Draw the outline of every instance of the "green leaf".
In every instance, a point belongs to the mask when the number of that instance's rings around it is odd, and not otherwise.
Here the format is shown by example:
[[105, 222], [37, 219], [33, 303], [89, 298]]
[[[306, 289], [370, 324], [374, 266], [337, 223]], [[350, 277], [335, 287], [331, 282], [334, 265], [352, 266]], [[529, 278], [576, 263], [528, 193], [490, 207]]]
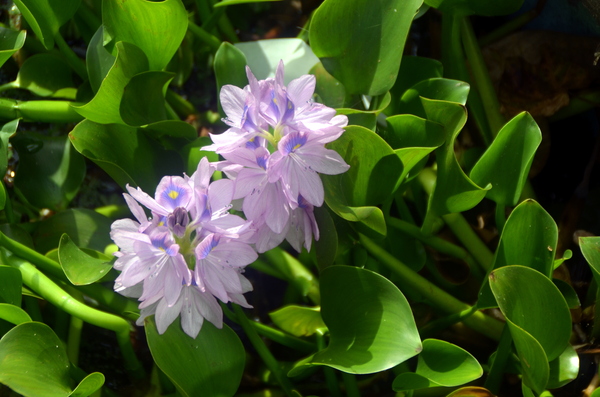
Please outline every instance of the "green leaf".
[[54, 38], [59, 31], [60, 27], [73, 17], [79, 7], [81, 0], [66, 0], [62, 1], [46, 0], [14, 0], [17, 7], [31, 28], [47, 50], [51, 50], [54, 46]]
[[338, 236], [334, 221], [331, 215], [326, 207], [314, 207], [314, 214], [319, 230], [320, 238], [316, 241], [314, 243], [316, 262], [320, 271], [333, 264], [336, 258], [338, 249]]
[[137, 74], [147, 71], [149, 67], [148, 59], [141, 49], [130, 43], [126, 42], [117, 42], [116, 47], [118, 53], [115, 62], [102, 82], [98, 91], [92, 100], [88, 103], [82, 106], [73, 106], [77, 113], [90, 120], [98, 123], [105, 124], [114, 123], [125, 124], [120, 113], [121, 102], [123, 99], [125, 88], [132, 78]]
[[488, 390], [482, 387], [471, 386], [467, 387], [461, 388], [447, 395], [446, 397], [494, 397], [494, 394]]
[[404, 92], [398, 104], [398, 113], [412, 114], [422, 118], [426, 117], [425, 109], [420, 97], [442, 101], [457, 103], [465, 106], [470, 88], [469, 84], [461, 81], [442, 78], [432, 78], [421, 81]]
[[438, 9], [441, 11], [457, 15], [470, 15], [493, 16], [507, 15], [518, 11], [521, 7], [523, 3], [523, 0], [490, 0], [486, 1], [474, 0], [425, 0], [425, 3], [430, 6]]
[[[215, 54], [213, 65], [217, 87], [217, 94], [219, 95], [222, 87], [229, 84], [242, 88], [248, 84], [245, 67], [247, 63], [246, 57], [242, 51], [231, 44], [227, 42], [223, 42]], [[219, 112], [223, 118], [225, 114], [222, 110], [220, 101], [218, 101]]]
[[443, 67], [440, 61], [429, 58], [422, 57], [403, 55], [397, 79], [390, 91], [392, 97], [390, 106], [384, 112], [389, 115], [395, 115], [400, 113], [399, 108], [399, 103], [402, 96], [407, 90], [423, 80], [434, 78], [441, 78], [443, 75]]
[[[181, 120], [164, 120], [144, 126], [142, 129], [145, 135], [159, 142], [165, 149], [172, 150], [178, 150], [197, 139], [198, 137], [198, 131], [190, 124]], [[218, 157], [215, 157], [214, 161], [218, 161]], [[209, 140], [211, 138], [204, 137]]]
[[167, 329], [164, 334], [159, 335], [155, 325], [154, 318], [150, 317], [145, 319], [145, 329], [148, 342], [153, 358], [158, 366], [170, 379], [183, 396], [193, 396], [204, 395], [218, 397], [232, 396], [236, 393], [244, 370], [245, 354], [243, 345], [236, 334], [227, 325], [223, 325], [223, 329], [218, 329], [208, 321], [204, 321], [200, 332], [196, 339], [191, 338], [182, 331], [177, 318]]
[[123, 187], [127, 184], [141, 187], [146, 192], [154, 192], [162, 176], [180, 174], [182, 169], [181, 159], [173, 152], [164, 151], [153, 141], [144, 134], [144, 130], [123, 125], [113, 124], [104, 125], [95, 123], [85, 119], [75, 127], [68, 136], [76, 150], [97, 164], [109, 174], [117, 183]]
[[123, 121], [130, 126], [141, 126], [165, 120], [166, 118], [165, 96], [168, 85], [175, 75], [167, 72], [151, 71], [140, 73], [132, 77], [125, 87], [121, 101], [119, 112]]
[[22, 48], [26, 38], [26, 30], [19, 31], [15, 31], [4, 27], [0, 27], [0, 67], [17, 51]]
[[332, 266], [321, 272], [321, 315], [330, 332], [330, 342], [326, 348], [309, 357], [298, 362], [290, 372], [289, 376], [298, 375], [308, 367], [316, 365], [326, 365], [347, 373], [366, 374], [386, 370], [418, 354], [422, 347], [411, 309], [405, 297], [394, 284], [378, 274], [368, 270], [346, 266]]
[[50, 217], [39, 223], [33, 236], [37, 250], [44, 253], [58, 247], [60, 239], [64, 233], [68, 234], [72, 240], [78, 247], [87, 248], [102, 252], [106, 246], [113, 243], [109, 236], [111, 223], [110, 219], [91, 210], [85, 209], [69, 209], [60, 212]]
[[313, 51], [321, 60], [326, 70], [344, 85], [348, 94], [364, 94], [374, 96], [383, 94], [391, 89], [396, 79], [402, 58], [403, 48], [413, 19], [422, 3], [422, 0], [390, 0], [371, 2], [360, 0], [326, 0], [312, 16], [309, 38]]
[[565, 299], [569, 308], [574, 309], [579, 308], [581, 305], [577, 294], [571, 284], [559, 279], [551, 279], [555, 285], [559, 290]]
[[9, 138], [15, 134], [19, 124], [19, 119], [15, 119], [3, 125], [0, 129], [0, 175], [5, 175], [8, 165], [8, 160], [10, 154], [8, 144]]
[[87, 49], [86, 56], [86, 62], [90, 85], [94, 93], [98, 92], [103, 81], [108, 74], [110, 70], [115, 63], [116, 58], [104, 47], [103, 42], [104, 27], [100, 26], [92, 38]]
[[[496, 269], [510, 265], [519, 265], [531, 267], [550, 278], [553, 269], [553, 261], [558, 239], [558, 230], [556, 224], [550, 215], [534, 200], [525, 200], [515, 208], [506, 221], [494, 259], [492, 269]], [[487, 282], [481, 288], [478, 304], [479, 308], [495, 307], [495, 303]]]
[[546, 388], [553, 389], [562, 387], [578, 377], [580, 362], [578, 354], [572, 346], [568, 345], [560, 356], [549, 363], [550, 370], [549, 377], [549, 381]]
[[87, 285], [96, 282], [106, 275], [112, 269], [111, 258], [107, 256], [104, 258], [96, 258], [92, 257], [81, 250], [75, 245], [66, 233], [61, 236], [58, 251], [58, 257], [62, 268], [70, 282], [75, 285]]
[[247, 3], [259, 3], [263, 2], [282, 1], [280, 0], [221, 0], [221, 1], [215, 4], [214, 3], [214, 7], [218, 7], [225, 6], [240, 4]]
[[219, 161], [219, 155], [213, 151], [204, 151], [200, 149], [213, 143], [210, 137], [198, 137], [198, 138], [184, 147], [181, 151], [181, 155], [184, 160], [186, 173], [190, 175], [197, 170], [198, 165], [203, 157], [207, 157], [212, 162]]
[[[427, 339], [423, 341], [423, 349], [418, 358], [417, 367], [415, 373], [428, 381], [427, 387], [443, 386], [448, 387], [458, 386], [472, 381], [482, 376], [483, 370], [478, 361], [467, 351], [455, 345], [445, 341], [434, 339]], [[411, 390], [416, 389], [414, 382], [417, 380], [412, 373], [403, 373], [395, 378], [392, 388], [396, 391]], [[409, 374], [407, 385], [404, 384], [403, 379]], [[425, 384], [422, 380], [418, 382]]]
[[187, 11], [180, 0], [166, 0], [159, 2], [155, 2], [143, 0], [133, 0], [117, 2], [110, 0], [102, 0], [102, 18], [104, 25], [104, 42], [105, 46], [111, 39], [115, 44], [121, 41], [133, 44], [143, 51], [148, 60], [150, 70], [159, 71], [165, 68], [179, 47], [187, 31], [188, 21]]
[[30, 316], [22, 309], [18, 306], [12, 304], [6, 303], [0, 303], [0, 319], [7, 321], [13, 324], [18, 325], [26, 322], [30, 322], [31, 320]]
[[275, 76], [275, 72], [281, 59], [285, 66], [284, 83], [287, 84], [292, 80], [308, 73], [319, 60], [312, 50], [303, 40], [295, 38], [283, 38], [281, 39], [261, 40], [249, 42], [235, 43], [235, 47], [244, 53], [248, 65], [257, 79], [264, 79]]
[[35, 54], [28, 58], [21, 67], [15, 81], [15, 87], [29, 90], [33, 94], [44, 97], [52, 96], [60, 90], [69, 87], [73, 87], [73, 83], [71, 70], [66, 62], [57, 55], [51, 53]]
[[600, 285], [600, 236], [595, 236], [591, 237], [579, 237], [579, 245], [582, 253], [584, 257], [590, 266], [592, 273], [597, 284]]
[[195, 50], [196, 46], [194, 34], [188, 30], [179, 48], [167, 66], [166, 71], [176, 74], [175, 75], [171, 84], [179, 88], [182, 88], [191, 75], [195, 65]]
[[381, 210], [374, 206], [380, 204], [391, 194], [402, 171], [402, 164], [400, 160], [387, 143], [371, 130], [358, 126], [349, 126], [341, 137], [326, 146], [337, 151], [351, 167], [348, 171], [339, 175], [322, 175], [325, 192], [325, 200], [330, 208], [337, 214], [346, 220], [363, 223], [380, 234], [385, 235], [386, 229]]
[[429, 200], [427, 214], [422, 228], [426, 233], [430, 232], [434, 218], [449, 213], [462, 212], [472, 208], [482, 200], [490, 186], [482, 188], [469, 179], [458, 163], [454, 150], [454, 143], [466, 121], [466, 108], [458, 103], [421, 98], [428, 119], [445, 127], [445, 142], [436, 151], [438, 170], [435, 188]]
[[365, 110], [360, 110], [352, 108], [337, 108], [337, 114], [347, 115], [348, 119], [348, 125], [355, 125], [362, 126], [375, 132], [376, 126], [377, 116], [388, 106], [391, 100], [391, 96], [388, 91], [383, 97], [377, 109]]
[[315, 93], [319, 102], [333, 108], [342, 108], [345, 104], [346, 92], [344, 86], [339, 81], [329, 74], [323, 66], [321, 62], [318, 63], [310, 69], [309, 73], [314, 75], [316, 79]]
[[269, 315], [274, 324], [281, 329], [297, 337], [310, 336], [316, 333], [324, 334], [326, 332], [327, 328], [321, 317], [320, 311], [319, 307], [312, 308], [293, 305], [289, 305], [268, 314]]
[[0, 265], [0, 302], [21, 307], [21, 296], [22, 279], [21, 272], [17, 269], [13, 267]]
[[73, 391], [70, 397], [85, 397], [89, 396], [93, 394], [97, 391], [103, 386], [105, 379], [104, 375], [98, 372], [94, 372], [86, 376]]
[[66, 136], [51, 137], [31, 132], [25, 132], [14, 136], [11, 141], [18, 153], [20, 161], [14, 181], [15, 186], [19, 189], [31, 204], [40, 208], [49, 208], [53, 210], [65, 209], [78, 192], [85, 175], [85, 162], [83, 157], [73, 149]]
[[513, 328], [525, 331], [533, 338], [538, 341], [543, 348], [549, 361], [554, 360], [563, 352], [568, 344], [571, 333], [571, 315], [565, 300], [561, 293], [551, 280], [538, 271], [528, 267], [514, 265], [502, 267], [494, 270], [489, 277], [490, 285], [499, 307], [503, 314], [511, 323], [511, 334], [514, 338]]
[[542, 139], [541, 131], [529, 113], [522, 112], [506, 124], [500, 131], [490, 146], [475, 165], [470, 174], [471, 180], [480, 185], [491, 183], [493, 187], [487, 193], [486, 197], [501, 205], [512, 206], [517, 204], [526, 181], [536, 151]]
[[[383, 134], [383, 137], [402, 161], [403, 166], [403, 170], [398, 182], [398, 185], [407, 179], [415, 176], [424, 164], [424, 160], [432, 151], [441, 146], [444, 142], [444, 130], [441, 125], [409, 114], [389, 117], [386, 119], [388, 127]], [[415, 172], [410, 172], [416, 167]]]

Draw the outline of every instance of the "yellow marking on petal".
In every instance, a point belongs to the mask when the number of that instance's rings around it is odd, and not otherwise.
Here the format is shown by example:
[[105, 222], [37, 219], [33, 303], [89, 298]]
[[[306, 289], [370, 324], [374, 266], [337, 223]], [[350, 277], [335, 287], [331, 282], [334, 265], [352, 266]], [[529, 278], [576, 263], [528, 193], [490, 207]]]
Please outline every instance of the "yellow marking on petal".
[[291, 101], [288, 101], [287, 105], [288, 103], [288, 109], [292, 109], [293, 106]]
[[171, 190], [168, 194], [168, 195], [171, 199], [175, 199], [179, 196], [179, 192], [175, 191], [176, 190]]
[[272, 101], [276, 106], [278, 103], [276, 98], [273, 98]]
[[301, 147], [303, 145], [300, 144], [298, 144], [294, 146], [292, 150], [295, 150]]
[[164, 224], [163, 220], [162, 222], [161, 220], [158, 224], [158, 226], [163, 226]]

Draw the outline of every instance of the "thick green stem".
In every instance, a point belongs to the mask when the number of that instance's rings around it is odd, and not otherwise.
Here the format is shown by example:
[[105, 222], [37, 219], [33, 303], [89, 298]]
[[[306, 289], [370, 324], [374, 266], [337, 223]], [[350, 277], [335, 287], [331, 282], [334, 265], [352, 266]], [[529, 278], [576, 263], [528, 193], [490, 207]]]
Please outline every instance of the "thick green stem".
[[475, 84], [480, 94], [486, 116], [493, 135], [495, 137], [505, 123], [504, 117], [500, 114], [500, 105], [486, 65], [470, 21], [467, 17], [463, 17], [461, 23], [461, 30], [464, 48], [470, 65]]
[[448, 227], [452, 230], [454, 234], [486, 272], [491, 270], [494, 258], [494, 255], [485, 244], [473, 230], [470, 225], [460, 213], [453, 213], [442, 216]]
[[285, 393], [289, 397], [293, 397], [295, 395], [292, 384], [288, 377], [284, 374], [278, 361], [273, 356], [264, 343], [253, 326], [244, 313], [241, 307], [233, 303], [233, 307], [235, 314], [236, 314], [241, 326], [255, 349], [263, 361], [275, 377]]
[[[256, 330], [260, 334], [273, 341], [296, 350], [309, 354], [313, 353], [317, 350], [317, 346], [314, 344], [296, 337], [288, 334], [280, 330], [276, 329], [255, 321], [250, 321], [250, 323]], [[231, 312], [226, 305], [222, 304], [221, 306], [225, 315], [232, 321], [240, 325], [240, 321], [235, 313]]]
[[192, 115], [196, 115], [198, 113], [194, 106], [188, 101], [172, 90], [168, 89], [166, 93], [166, 100], [168, 103], [178, 115], [181, 118], [185, 119]]
[[137, 358], [130, 340], [130, 332], [131, 328], [129, 322], [122, 318], [87, 306], [68, 294], [43, 273], [29, 262], [16, 256], [4, 253], [2, 258], [3, 262], [20, 270], [22, 275], [23, 283], [56, 307], [93, 325], [114, 331], [124, 359], [126, 369], [135, 378], [144, 378], [144, 370]]
[[505, 326], [499, 343], [493, 363], [485, 383], [485, 387], [495, 395], [498, 394], [500, 385], [506, 364], [511, 353], [512, 339], [508, 326]]
[[221, 42], [219, 39], [202, 28], [194, 23], [190, 21], [188, 25], [188, 29], [199, 39], [210, 47], [213, 52], [215, 52], [220, 48]]
[[348, 373], [342, 372], [342, 376], [343, 382], [345, 386], [346, 391], [346, 395], [349, 397], [361, 397], [361, 394], [359, 389], [358, 386], [355, 375]]
[[0, 119], [15, 120], [13, 119], [22, 118], [26, 121], [43, 122], [55, 123], [53, 122], [63, 123], [78, 122], [84, 119], [82, 116], [75, 112], [71, 105], [80, 105], [80, 104], [67, 101], [38, 100], [28, 101], [21, 101], [5, 98], [0, 98]]
[[88, 79], [87, 70], [84, 61], [77, 56], [73, 51], [70, 46], [66, 43], [59, 31], [54, 38], [57, 45], [60, 51], [69, 65], [84, 81]]
[[[341, 391], [339, 387], [339, 383], [336, 375], [336, 371], [332, 368], [327, 366], [322, 366], [323, 371], [325, 376], [327, 386], [331, 397], [342, 397]], [[318, 333], [316, 334], [317, 340], [317, 346], [320, 351], [326, 348], [323, 334]]]
[[[403, 291], [407, 291], [407, 293], [417, 294], [424, 298], [435, 308], [442, 312], [451, 314], [456, 313], [460, 313], [471, 309], [472, 307], [460, 301], [440, 288], [430, 282], [415, 272], [366, 236], [359, 234], [361, 244], [381, 263], [400, 276], [400, 283]], [[470, 316], [464, 319], [464, 323], [471, 328], [495, 340], [499, 340], [502, 330], [503, 324], [491, 317], [485, 315], [481, 312], [477, 311]]]

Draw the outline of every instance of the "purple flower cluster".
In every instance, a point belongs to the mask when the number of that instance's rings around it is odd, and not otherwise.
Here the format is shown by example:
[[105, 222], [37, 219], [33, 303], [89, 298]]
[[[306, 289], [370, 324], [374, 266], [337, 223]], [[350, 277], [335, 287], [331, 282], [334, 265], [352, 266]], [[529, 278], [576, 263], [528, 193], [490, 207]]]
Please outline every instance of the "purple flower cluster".
[[[250, 308], [242, 294], [253, 289], [250, 283], [242, 274], [243, 268], [257, 259], [257, 254], [250, 244], [253, 233], [250, 222], [229, 213], [233, 192], [233, 181], [224, 179], [209, 183], [215, 168], [204, 157], [191, 177], [166, 176], [161, 181], [153, 198], [139, 189], [127, 188], [129, 194], [124, 195], [127, 203], [137, 221], [126, 219], [117, 220], [112, 224], [111, 236], [120, 249], [114, 267], [122, 272], [115, 282], [115, 290], [121, 294], [139, 299], [141, 312], [138, 324], [142, 324], [145, 317], [154, 314], [158, 331], [162, 334], [180, 313], [183, 331], [195, 338], [200, 331], [204, 318], [221, 329], [223, 312], [216, 298], [225, 303], [233, 302]], [[140, 204], [148, 208], [152, 215], [149, 219]]]
[[[323, 205], [324, 191], [319, 174], [340, 174], [350, 168], [336, 152], [325, 148], [325, 144], [339, 138], [347, 121], [347, 116], [336, 116], [334, 109], [311, 101], [315, 86], [315, 76], [306, 75], [294, 80], [286, 87], [283, 83], [283, 64], [279, 63], [275, 79], [258, 81], [247, 67], [249, 85], [243, 89], [226, 85], [221, 92], [221, 102], [230, 128], [221, 135], [212, 135], [213, 144], [202, 149], [218, 152], [226, 160], [212, 164], [204, 157], [190, 177], [166, 176], [160, 182], [153, 198], [139, 189], [127, 187], [126, 202], [137, 220], [123, 219], [113, 222], [110, 235], [120, 249], [114, 267], [121, 272], [115, 283], [115, 290], [121, 294], [139, 299], [141, 312], [138, 324], [142, 324], [145, 317], [154, 315], [158, 332], [162, 334], [179, 315], [183, 330], [193, 338], [197, 336], [205, 319], [221, 329], [224, 314], [218, 302], [232, 302], [250, 308], [243, 295], [253, 288], [243, 274], [243, 268], [257, 259], [257, 252], [264, 252], [277, 246], [285, 239], [299, 252], [303, 245], [310, 251], [312, 239], [318, 240], [319, 232], [313, 211], [315, 206]], [[246, 219], [230, 213], [233, 199], [239, 203]], [[210, 182], [215, 169], [222, 170], [229, 178]], [[152, 213], [149, 218], [142, 205]]]
[[348, 121], [346, 116], [336, 114], [336, 110], [312, 101], [315, 85], [315, 76], [305, 75], [290, 82], [288, 86], [284, 86], [284, 66], [280, 61], [275, 78], [258, 81], [247, 66], [249, 84], [242, 89], [231, 85], [223, 86], [220, 95], [222, 107], [227, 116], [226, 122], [230, 128], [222, 134], [211, 136], [213, 144], [202, 149], [215, 151], [226, 159], [218, 165], [235, 184], [234, 199], [243, 199], [241, 208], [256, 230], [255, 245], [258, 252], [264, 252], [278, 245], [285, 239], [299, 252], [304, 245], [310, 251], [313, 236], [318, 241], [319, 232], [313, 212], [314, 208], [322, 205], [324, 200], [324, 188], [318, 173], [333, 175], [345, 172], [349, 167], [337, 152], [325, 148], [325, 144], [336, 140], [343, 132]]

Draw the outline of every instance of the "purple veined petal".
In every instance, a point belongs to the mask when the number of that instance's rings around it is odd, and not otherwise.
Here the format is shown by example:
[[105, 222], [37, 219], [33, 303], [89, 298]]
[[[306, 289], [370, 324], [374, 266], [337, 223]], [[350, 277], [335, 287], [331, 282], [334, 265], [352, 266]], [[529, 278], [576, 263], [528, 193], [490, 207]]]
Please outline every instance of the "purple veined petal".
[[161, 299], [156, 308], [155, 316], [156, 326], [159, 334], [163, 334], [167, 329], [179, 315], [182, 308], [182, 300], [177, 300], [172, 306], [168, 305], [165, 299]]
[[227, 267], [243, 267], [255, 261], [258, 257], [257, 253], [247, 244], [236, 241], [227, 241], [214, 247], [210, 255], [210, 261], [214, 264]]
[[130, 210], [137, 220], [141, 225], [148, 223], [148, 217], [143, 209], [133, 197], [128, 194], [124, 193], [123, 196]]
[[133, 245], [134, 241], [143, 241], [148, 243], [150, 242], [149, 237], [145, 234], [139, 233], [139, 224], [131, 219], [121, 219], [114, 222], [111, 226], [111, 230], [110, 234], [111, 238], [120, 249], [121, 251], [128, 252], [133, 252]]
[[284, 65], [283, 60], [280, 59], [280, 60], [277, 67], [275, 75], [275, 85], [279, 85], [281, 87], [285, 86], [284, 85]]
[[230, 180], [226, 179], [221, 179], [211, 183], [208, 188], [208, 196], [210, 208], [214, 211], [212, 212], [218, 211], [224, 208], [229, 208], [234, 196], [234, 182]]
[[284, 156], [286, 156], [297, 151], [307, 144], [308, 140], [308, 135], [303, 133], [297, 132], [292, 132], [285, 136], [279, 141], [278, 146], [278, 151]]
[[212, 251], [219, 243], [220, 239], [217, 235], [213, 233], [205, 237], [196, 248], [195, 252], [197, 260], [202, 260], [208, 257]]
[[278, 246], [282, 243], [285, 238], [286, 234], [288, 233], [289, 223], [286, 223], [286, 227], [284, 229], [281, 233], [275, 233], [265, 223], [257, 227], [255, 235], [255, 245], [257, 253], [263, 253]]
[[155, 192], [156, 201], [159, 205], [170, 212], [174, 211], [178, 207], [182, 207], [187, 209], [192, 199], [193, 191], [184, 178], [177, 176], [164, 176], [161, 180]]
[[[209, 160], [204, 156], [199, 163], [196, 170], [190, 177], [191, 182], [193, 187], [196, 191], [200, 190], [207, 189], [211, 178], [214, 171], [211, 166]], [[205, 146], [202, 150], [206, 150]]]
[[131, 253], [118, 257], [113, 266], [116, 270], [122, 271], [126, 268], [132, 265], [134, 262], [139, 261], [139, 257], [134, 253]]
[[284, 193], [280, 182], [278, 180], [276, 183], [268, 184], [265, 189], [265, 201], [270, 204], [264, 215], [267, 225], [276, 233], [281, 233], [288, 222], [290, 213], [290, 205]]
[[139, 260], [124, 269], [120, 276], [121, 284], [126, 287], [132, 286], [144, 280], [153, 274], [157, 274], [169, 257], [166, 255], [151, 251], [145, 251], [143, 256], [139, 254]]
[[201, 315], [203, 317], [214, 325], [218, 328], [221, 329], [223, 325], [223, 313], [221, 308], [216, 299], [211, 294], [207, 293], [202, 293], [199, 289], [194, 289], [192, 293], [193, 293], [194, 297], [193, 301], [195, 305], [196, 309]]
[[337, 152], [319, 145], [308, 145], [300, 150], [299, 149], [297, 154], [312, 170], [322, 174], [335, 175], [346, 172], [350, 167]]
[[142, 282], [131, 287], [125, 288], [122, 289], [117, 292], [122, 295], [131, 298], [133, 298], [137, 299], [142, 295], [143, 291], [143, 287]]
[[227, 116], [227, 120], [232, 126], [240, 127], [243, 123], [245, 114], [245, 110], [248, 94], [246, 91], [238, 87], [231, 85], [226, 85], [221, 88], [220, 95], [220, 101], [223, 111]]
[[260, 95], [261, 91], [259, 83], [249, 67], [250, 66], [246, 66], [245, 71], [246, 69], [246, 73], [249, 83], [249, 90], [252, 94], [254, 96]]
[[311, 101], [313, 95], [315, 90], [316, 80], [314, 75], [305, 75], [293, 80], [288, 84], [287, 89], [287, 93], [289, 97], [293, 102], [296, 108], [300, 108], [304, 106]]
[[196, 338], [203, 324], [204, 319], [200, 312], [197, 310], [195, 301], [200, 298], [191, 287], [186, 287], [182, 295], [183, 300], [181, 310], [181, 324], [182, 328], [186, 334], [193, 338]]
[[298, 183], [298, 193], [304, 197], [311, 204], [318, 207], [322, 206], [324, 199], [324, 190], [322, 182], [318, 174], [315, 172], [309, 169], [297, 166], [292, 168], [294, 171], [296, 180]]
[[139, 188], [135, 189], [128, 185], [125, 186], [131, 196], [140, 203], [150, 209], [154, 213], [161, 215], [167, 215], [169, 211], [164, 208], [159, 204], [150, 196]]
[[164, 284], [164, 299], [169, 307], [174, 305], [178, 299], [183, 286], [183, 274], [180, 274], [180, 271], [174, 263], [170, 269], [165, 269]]
[[140, 316], [136, 321], [136, 325], [140, 326], [144, 326], [144, 319], [147, 317], [155, 314], [157, 306], [158, 306], [158, 302], [154, 302], [153, 304], [148, 306], [149, 307], [139, 308], [141, 309]]
[[262, 169], [250, 168], [243, 168], [239, 173], [235, 181], [234, 199], [244, 198], [254, 192], [258, 187], [259, 189], [265, 185], [264, 184], [268, 182], [268, 179], [266, 171]]
[[253, 308], [253, 306], [249, 304], [248, 303], [245, 298], [242, 294], [229, 294], [229, 299], [230, 301], [239, 305], [246, 308]]
[[204, 223], [202, 227], [203, 231], [207, 231], [210, 233], [215, 233], [223, 236], [227, 238], [236, 238], [242, 240], [246, 240], [245, 234], [252, 233], [251, 227], [251, 223], [238, 216], [230, 214], [226, 214], [217, 218], [213, 218], [210, 222]]
[[[231, 277], [231, 273], [232, 269], [219, 269], [209, 264], [203, 264], [206, 266], [204, 271], [207, 291], [226, 304], [229, 300], [228, 293], [228, 288], [233, 288], [236, 292], [241, 292], [241, 285], [239, 284], [239, 280], [234, 273], [235, 280]], [[232, 285], [233, 281], [237, 281], [238, 285]]]

